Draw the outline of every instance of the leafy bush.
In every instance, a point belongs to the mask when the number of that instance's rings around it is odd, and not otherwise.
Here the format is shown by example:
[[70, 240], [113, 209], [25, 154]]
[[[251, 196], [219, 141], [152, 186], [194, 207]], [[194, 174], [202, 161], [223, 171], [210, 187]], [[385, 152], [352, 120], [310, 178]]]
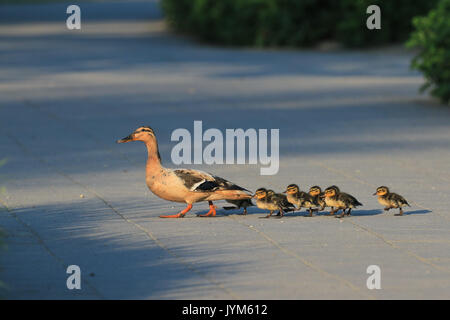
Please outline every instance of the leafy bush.
[[[178, 31], [193, 35], [207, 42], [229, 45], [264, 46], [308, 46], [324, 40], [338, 40], [349, 46], [364, 46], [405, 40], [412, 28], [411, 22], [412, 17], [425, 14], [436, 4], [437, 0], [408, 1], [404, 0], [290, 0], [162, 0], [162, 8], [171, 26]], [[370, 30], [366, 29], [367, 7], [372, 4], [380, 5], [381, 10], [382, 30]]]
[[320, 1], [314, 0], [297, 1], [293, 0], [282, 0], [278, 1], [268, 0], [162, 0], [162, 7], [169, 22], [176, 30], [194, 35], [208, 42], [230, 45], [269, 46], [296, 46], [309, 45], [322, 39], [330, 37], [333, 32], [330, 26], [336, 23], [336, 10], [332, 10], [338, 7], [338, 2], [331, 0], [324, 0]]
[[[405, 0], [340, 0], [341, 19], [339, 21], [337, 26], [336, 39], [348, 46], [353, 47], [358, 47], [388, 43], [398, 42], [402, 42], [407, 39], [412, 29], [412, 18], [418, 15], [424, 15], [435, 6], [438, 0], [415, 1]], [[366, 12], [368, 5], [379, 5], [381, 12], [381, 29], [377, 30], [369, 30], [366, 26], [366, 21], [369, 16]]]
[[431, 94], [439, 98], [446, 104], [450, 104], [450, 0], [441, 0], [436, 9], [430, 11], [428, 15], [423, 17], [417, 17], [413, 19], [415, 30], [412, 34], [407, 44], [410, 47], [416, 47], [420, 48], [420, 52], [413, 60], [411, 66], [424, 74], [426, 81], [421, 90], [431, 89]]

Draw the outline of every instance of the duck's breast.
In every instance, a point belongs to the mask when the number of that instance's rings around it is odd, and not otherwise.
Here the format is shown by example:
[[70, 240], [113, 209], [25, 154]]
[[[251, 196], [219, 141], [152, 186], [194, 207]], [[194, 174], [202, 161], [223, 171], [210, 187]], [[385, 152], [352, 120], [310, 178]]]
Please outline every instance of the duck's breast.
[[180, 202], [186, 202], [186, 198], [189, 192], [189, 191], [180, 180], [180, 179], [170, 172], [162, 171], [154, 175], [147, 176], [146, 182], [149, 189], [157, 196], [161, 198], [169, 201]]

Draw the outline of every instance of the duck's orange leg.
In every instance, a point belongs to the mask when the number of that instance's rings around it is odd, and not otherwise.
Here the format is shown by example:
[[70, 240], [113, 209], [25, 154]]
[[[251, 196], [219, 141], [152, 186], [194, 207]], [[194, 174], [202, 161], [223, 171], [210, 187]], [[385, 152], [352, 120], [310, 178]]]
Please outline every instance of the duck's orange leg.
[[193, 205], [192, 204], [188, 204], [186, 208], [177, 214], [173, 215], [161, 215], [160, 218], [183, 218], [187, 212], [191, 209]]
[[203, 217], [214, 216], [212, 217], [216, 216], [216, 206], [213, 205], [212, 201], [208, 201], [210, 209], [209, 212], [203, 215], [199, 215], [197, 216]]

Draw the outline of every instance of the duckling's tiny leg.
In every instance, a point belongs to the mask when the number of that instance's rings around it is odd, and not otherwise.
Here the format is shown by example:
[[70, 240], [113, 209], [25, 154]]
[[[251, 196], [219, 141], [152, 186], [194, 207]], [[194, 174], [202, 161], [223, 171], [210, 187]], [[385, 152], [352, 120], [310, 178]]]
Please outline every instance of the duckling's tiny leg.
[[203, 215], [199, 215], [197, 216], [204, 217], [213, 216], [213, 218], [216, 214], [216, 206], [214, 206], [212, 201], [208, 201], [210, 209], [209, 212]]
[[273, 214], [273, 210], [272, 209], [268, 215], [264, 217], [259, 217], [262, 218], [270, 218], [272, 215]]
[[243, 210], [243, 215], [247, 215], [247, 209], [245, 206]]
[[279, 212], [277, 215], [280, 219], [281, 218], [284, 216], [284, 212], [280, 207]]
[[[339, 215], [335, 217], [340, 218], [341, 218], [345, 216], [346, 212], [345, 213], [345, 209], [342, 209], [342, 213]], [[339, 212], [340, 209], [338, 208], [336, 212]]]
[[312, 210], [313, 209], [309, 208], [309, 217], [312, 217], [313, 213], [312, 214]]
[[348, 208], [346, 215], [349, 216], [351, 215], [351, 212], [352, 208]]
[[340, 211], [338, 210], [334, 210], [334, 207], [331, 207], [331, 210], [328, 215], [332, 216], [333, 215], [337, 212], [335, 211]]
[[394, 215], [398, 216], [402, 216], [403, 215], [403, 211], [401, 207], [399, 207], [399, 213]]
[[187, 212], [191, 209], [193, 205], [192, 204], [188, 204], [188, 206], [183, 210], [177, 214], [173, 215], [161, 215], [160, 218], [183, 218]]

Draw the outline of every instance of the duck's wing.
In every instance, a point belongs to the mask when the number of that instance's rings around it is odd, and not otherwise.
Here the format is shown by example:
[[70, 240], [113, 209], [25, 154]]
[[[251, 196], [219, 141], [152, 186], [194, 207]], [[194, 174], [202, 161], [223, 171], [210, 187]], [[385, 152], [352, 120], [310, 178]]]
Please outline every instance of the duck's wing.
[[183, 183], [190, 191], [207, 192], [222, 190], [236, 190], [249, 191], [227, 180], [220, 177], [216, 176], [210, 174], [199, 170], [185, 169], [177, 169], [172, 171]]
[[341, 199], [345, 202], [349, 202], [347, 203], [351, 204], [355, 206], [362, 206], [363, 204], [359, 202], [356, 198], [351, 195], [347, 193], [340, 193]]
[[302, 203], [303, 206], [306, 202], [310, 204], [310, 205], [314, 205], [315, 204], [314, 197], [312, 196], [308, 193], [301, 191], [299, 193], [299, 198], [301, 199]]
[[406, 199], [400, 195], [395, 193], [390, 193], [388, 196], [389, 200], [391, 200], [397, 202], [397, 203], [410, 206]]
[[277, 193], [272, 196], [272, 201], [273, 199], [275, 203], [280, 206], [284, 209], [293, 208], [295, 208], [295, 206], [287, 200], [287, 197], [283, 194]]

